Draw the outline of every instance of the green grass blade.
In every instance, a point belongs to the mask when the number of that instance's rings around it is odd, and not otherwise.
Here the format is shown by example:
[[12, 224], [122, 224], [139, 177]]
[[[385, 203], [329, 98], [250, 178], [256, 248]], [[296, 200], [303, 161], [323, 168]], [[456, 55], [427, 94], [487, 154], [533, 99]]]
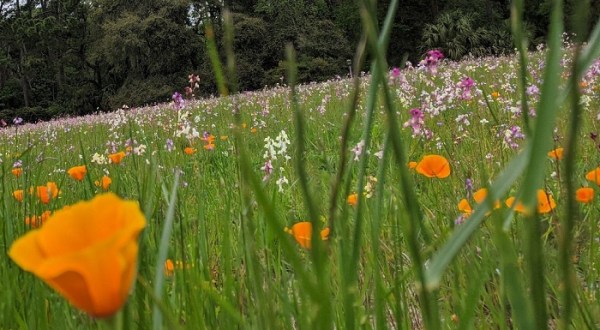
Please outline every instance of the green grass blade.
[[[163, 185], [163, 193], [164, 197], [168, 202], [168, 206], [160, 242], [157, 259], [155, 270], [154, 295], [159, 300], [161, 300], [163, 295], [164, 275], [164, 265], [167, 258], [168, 249], [175, 216], [177, 196], [177, 192], [179, 183], [179, 173], [176, 172], [170, 198], [166, 189]], [[155, 302], [153, 310], [153, 329], [157, 330], [162, 329], [162, 312]]]

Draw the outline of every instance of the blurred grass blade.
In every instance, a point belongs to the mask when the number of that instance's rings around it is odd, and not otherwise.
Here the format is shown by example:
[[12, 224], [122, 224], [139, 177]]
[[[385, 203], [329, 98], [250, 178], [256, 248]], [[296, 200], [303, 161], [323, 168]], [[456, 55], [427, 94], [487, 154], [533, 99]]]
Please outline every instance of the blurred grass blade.
[[523, 19], [524, 13], [524, 0], [513, 0], [511, 8], [511, 21], [513, 37], [517, 51], [517, 55], [519, 60], [519, 83], [518, 88], [521, 99], [521, 106], [522, 108], [521, 115], [527, 137], [531, 134], [531, 128], [529, 118], [529, 108], [526, 91], [527, 85], [527, 78], [529, 74], [527, 69], [528, 61], [527, 45], [528, 43], [525, 33], [524, 23]]
[[223, 72], [222, 67], [221, 61], [219, 56], [215, 39], [214, 29], [211, 24], [207, 24], [206, 27], [205, 32], [207, 40], [207, 47], [208, 53], [214, 73], [217, 86], [220, 95], [225, 96], [229, 94]]
[[[164, 279], [164, 267], [167, 257], [170, 237], [172, 232], [175, 215], [177, 196], [179, 181], [179, 172], [176, 170], [170, 198], [166, 189], [163, 185], [163, 194], [168, 206], [160, 242], [158, 249], [158, 253], [155, 270], [154, 295], [159, 301], [162, 300]], [[153, 309], [153, 329], [156, 330], [162, 329], [162, 313], [155, 301]]]
[[525, 222], [526, 234], [524, 238], [527, 243], [525, 251], [525, 256], [529, 270], [531, 293], [530, 299], [533, 303], [537, 329], [546, 329], [548, 325], [545, 288], [543, 243], [541, 237], [541, 226], [537, 211], [537, 190], [542, 186], [545, 174], [547, 152], [551, 150], [553, 145], [553, 132], [560, 104], [556, 104], [556, 96], [559, 92], [561, 69], [563, 24], [562, 19], [562, 1], [554, 0], [553, 4], [548, 41], [548, 51], [545, 65], [544, 76], [533, 138], [531, 142], [531, 152], [525, 176], [522, 185], [522, 202], [525, 208], [532, 211], [529, 219]]
[[505, 232], [502, 219], [500, 217], [491, 220], [494, 221], [494, 228], [493, 239], [495, 240], [500, 257], [501, 265], [501, 270], [500, 274], [502, 281], [502, 287], [512, 308], [515, 322], [519, 329], [534, 329], [535, 321], [533, 317], [531, 302], [527, 300], [526, 292], [522, 282], [523, 275], [519, 269], [517, 254], [513, 245], [507, 233]]

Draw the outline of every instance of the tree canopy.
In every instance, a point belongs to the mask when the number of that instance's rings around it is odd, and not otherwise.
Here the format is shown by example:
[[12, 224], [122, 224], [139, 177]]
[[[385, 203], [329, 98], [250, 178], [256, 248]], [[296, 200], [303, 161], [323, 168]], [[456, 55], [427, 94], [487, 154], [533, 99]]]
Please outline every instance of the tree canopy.
[[[31, 121], [48, 119], [55, 116], [87, 113], [118, 108], [124, 104], [134, 106], [169, 100], [174, 91], [184, 89], [189, 73], [200, 75], [199, 95], [216, 93], [216, 88], [207, 53], [205, 27], [210, 23], [214, 28], [218, 40], [222, 40], [224, 7], [231, 10], [234, 24], [234, 51], [236, 58], [240, 90], [252, 90], [279, 83], [284, 73], [284, 47], [290, 42], [298, 52], [299, 79], [303, 82], [323, 80], [348, 73], [347, 60], [353, 57], [355, 46], [361, 37], [361, 23], [358, 2], [353, 0], [167, 0], [128, 1], [117, 0], [0, 0], [0, 118], [10, 119], [19, 116]], [[508, 53], [514, 48], [509, 27], [510, 5], [509, 0], [405, 0], [394, 21], [388, 54], [389, 64], [399, 66], [403, 60], [417, 61], [428, 49], [439, 48], [451, 59], [457, 60], [468, 54], [478, 56]], [[544, 40], [548, 20], [549, 0], [526, 1], [525, 19], [532, 47]], [[377, 1], [381, 21], [387, 11], [388, 1]], [[600, 3], [593, 1], [592, 21], [596, 21], [600, 12]], [[565, 7], [569, 11], [574, 0], [567, 0]]]

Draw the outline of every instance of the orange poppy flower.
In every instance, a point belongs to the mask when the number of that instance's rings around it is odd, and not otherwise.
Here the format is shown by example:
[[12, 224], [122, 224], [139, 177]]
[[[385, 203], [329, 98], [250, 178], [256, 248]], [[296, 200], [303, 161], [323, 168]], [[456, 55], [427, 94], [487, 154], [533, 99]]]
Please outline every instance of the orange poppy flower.
[[165, 276], [170, 277], [172, 276], [174, 272], [175, 266], [172, 260], [171, 259], [167, 259], [164, 264], [164, 272]]
[[356, 206], [358, 202], [358, 194], [356, 193], [352, 193], [354, 194], [350, 194], [347, 198], [347, 203], [352, 206]]
[[191, 155], [195, 153], [196, 151], [197, 150], [191, 147], [187, 147], [184, 149], [184, 153], [187, 155]]
[[472, 209], [469, 203], [466, 199], [461, 199], [458, 204], [458, 210], [462, 212], [466, 215], [470, 215], [472, 213]]
[[600, 167], [591, 171], [586, 174], [586, 179], [590, 181], [594, 182], [598, 185], [600, 185]]
[[13, 168], [11, 171], [14, 176], [18, 178], [22, 175], [23, 171], [22, 168], [18, 167], [19, 168]]
[[215, 140], [215, 136], [211, 134], [207, 135], [209, 136], [203, 137], [200, 139], [204, 141], [208, 144], [213, 144]]
[[549, 152], [548, 151], [548, 156], [553, 159], [557, 160], [561, 160], [563, 157], [563, 153], [564, 149], [561, 147], [559, 148], [557, 148]]
[[24, 198], [24, 191], [22, 190], [17, 190], [13, 192], [13, 196], [17, 201], [22, 202]]
[[[109, 317], [119, 310], [126, 301], [135, 278], [138, 250], [138, 236], [145, 226], [146, 222], [137, 202], [126, 201], [111, 193], [96, 196], [92, 201], [83, 201], [55, 212], [40, 229], [32, 230], [14, 242], [8, 253], [11, 259], [24, 270], [31, 272], [57, 291], [76, 307], [95, 317]], [[82, 218], [86, 220], [85, 225], [81, 225]]]
[[495, 91], [491, 93], [492, 98], [494, 99], [498, 99], [500, 96], [499, 92]]
[[410, 161], [408, 164], [408, 168], [411, 169], [415, 169], [417, 167], [418, 163], [414, 161]]
[[209, 144], [206, 144], [203, 146], [205, 150], [214, 150], [215, 146], [215, 144], [211, 143], [207, 143]]
[[41, 216], [38, 216], [26, 217], [25, 220], [26, 225], [33, 227], [31, 228], [36, 228], [44, 224], [46, 221], [51, 215], [51, 211], [44, 211]]
[[109, 177], [105, 175], [99, 180], [95, 181], [95, 185], [99, 187], [102, 187], [103, 190], [108, 190], [112, 182], [112, 179]]
[[589, 187], [583, 187], [576, 190], [576, 200], [579, 202], [584, 203], [588, 203], [592, 201], [594, 197], [594, 189]]
[[544, 190], [540, 189], [537, 192], [538, 209], [538, 213], [542, 214], [550, 212], [555, 208], [556, 208], [556, 204], [552, 196], [552, 195], [547, 194]]
[[[515, 211], [521, 213], [526, 214], [528, 213], [524, 205], [519, 201], [514, 208]], [[510, 196], [505, 202], [505, 204], [508, 206], [506, 207], [512, 208], [515, 203], [515, 197]]]
[[126, 153], [122, 151], [113, 154], [109, 154], [108, 157], [109, 158], [111, 163], [116, 164], [120, 164], [125, 157], [126, 155]]
[[77, 166], [70, 168], [67, 172], [72, 178], [78, 181], [82, 181], [87, 172], [87, 169], [85, 165], [80, 165], [82, 166]]
[[451, 172], [450, 167], [448, 160], [444, 157], [439, 155], [427, 155], [416, 165], [416, 171], [421, 174], [427, 177], [434, 178], [445, 178], [449, 176]]
[[57, 185], [53, 182], [49, 182], [44, 186], [38, 186], [36, 190], [37, 197], [38, 197], [43, 204], [48, 204], [51, 200], [56, 198], [58, 196], [59, 192]]
[[[544, 190], [538, 188], [537, 193], [537, 201], [538, 203], [537, 208], [537, 212], [541, 214], [549, 213], [556, 207], [556, 203], [551, 195], [547, 194]], [[520, 213], [529, 214], [529, 213], [523, 204], [519, 201], [515, 207], [515, 211]], [[515, 197], [510, 197], [506, 201], [506, 205], [511, 208], [515, 202]]]
[[[473, 199], [479, 204], [483, 203], [487, 197], [488, 191], [486, 188], [482, 188], [473, 193]], [[497, 199], [494, 204], [494, 209], [496, 209], [500, 208], [500, 203]]]
[[257, 131], [258, 130], [254, 127], [252, 127], [250, 131], [252, 133], [256, 133]]
[[[291, 229], [285, 228], [284, 230], [288, 233], [294, 236], [294, 237], [300, 246], [306, 249], [311, 249], [312, 223], [305, 221], [303, 222], [299, 222], [293, 225]], [[320, 231], [320, 235], [322, 240], [327, 240], [330, 232], [330, 230], [328, 227]]]

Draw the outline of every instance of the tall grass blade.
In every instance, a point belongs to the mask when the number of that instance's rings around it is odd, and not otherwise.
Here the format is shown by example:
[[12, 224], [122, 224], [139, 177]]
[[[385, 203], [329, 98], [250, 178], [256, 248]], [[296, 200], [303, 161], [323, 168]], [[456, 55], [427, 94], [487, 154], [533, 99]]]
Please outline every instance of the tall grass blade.
[[[163, 227], [160, 243], [158, 249], [158, 255], [155, 269], [154, 290], [154, 295], [159, 301], [162, 300], [164, 281], [164, 267], [167, 257], [168, 249], [175, 216], [177, 197], [177, 193], [179, 182], [179, 173], [176, 172], [170, 196], [165, 186], [163, 184], [163, 196], [167, 202], [168, 207]], [[153, 309], [153, 329], [156, 330], [162, 329], [162, 312], [155, 302]]]

